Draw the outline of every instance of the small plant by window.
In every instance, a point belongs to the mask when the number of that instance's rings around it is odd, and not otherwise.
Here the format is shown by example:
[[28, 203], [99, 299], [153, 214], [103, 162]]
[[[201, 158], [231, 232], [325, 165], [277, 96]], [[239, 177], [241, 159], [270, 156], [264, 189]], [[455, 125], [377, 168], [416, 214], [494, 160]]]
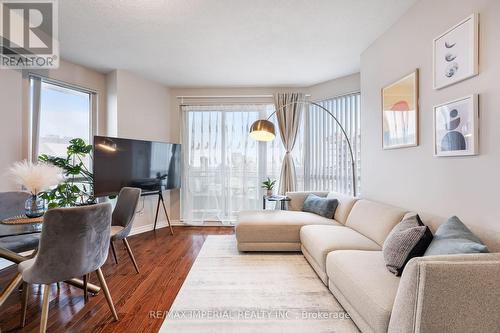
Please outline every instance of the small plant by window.
[[268, 177], [266, 181], [262, 182], [262, 188], [267, 189], [265, 190], [271, 191], [273, 190], [276, 182], [276, 180], [272, 180]]

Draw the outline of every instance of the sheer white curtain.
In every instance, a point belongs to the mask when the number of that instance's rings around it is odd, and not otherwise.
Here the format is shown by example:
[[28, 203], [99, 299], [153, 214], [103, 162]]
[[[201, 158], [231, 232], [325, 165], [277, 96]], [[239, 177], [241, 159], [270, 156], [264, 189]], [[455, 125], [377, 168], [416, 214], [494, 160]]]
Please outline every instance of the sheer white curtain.
[[236, 220], [239, 210], [258, 209], [262, 203], [262, 191], [260, 186], [263, 179], [279, 169], [281, 162], [274, 155], [268, 161], [268, 152], [273, 150], [273, 145], [278, 146], [279, 142], [271, 144], [269, 148], [265, 143], [254, 141], [248, 135], [251, 124], [258, 119], [264, 118], [273, 111], [272, 105], [210, 105], [196, 106], [181, 106], [183, 122], [183, 159], [182, 218], [184, 222], [194, 224], [213, 221], [231, 223]]

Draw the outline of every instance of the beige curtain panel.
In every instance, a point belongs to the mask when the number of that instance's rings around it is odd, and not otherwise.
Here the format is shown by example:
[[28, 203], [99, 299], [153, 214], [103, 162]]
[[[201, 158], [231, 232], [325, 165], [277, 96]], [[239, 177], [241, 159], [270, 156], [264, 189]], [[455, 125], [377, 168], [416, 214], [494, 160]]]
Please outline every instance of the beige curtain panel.
[[295, 145], [302, 115], [302, 111], [304, 107], [304, 103], [303, 103], [305, 96], [303, 93], [279, 93], [275, 95], [275, 105], [279, 131], [282, 142], [286, 152], [283, 160], [280, 177], [280, 183], [279, 192], [282, 194], [289, 191], [295, 191], [297, 183], [294, 161], [291, 153]]

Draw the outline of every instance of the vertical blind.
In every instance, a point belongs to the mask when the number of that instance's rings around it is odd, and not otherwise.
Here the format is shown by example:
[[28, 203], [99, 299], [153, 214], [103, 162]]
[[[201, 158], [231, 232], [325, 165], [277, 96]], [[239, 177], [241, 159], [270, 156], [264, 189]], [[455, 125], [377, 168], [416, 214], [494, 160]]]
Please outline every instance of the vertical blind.
[[[352, 194], [352, 185], [351, 174], [352, 170], [351, 161], [348, 145], [341, 130], [332, 117], [319, 107], [311, 105], [306, 113], [304, 120], [305, 124], [304, 143], [304, 160], [308, 162], [304, 164], [304, 186], [306, 190], [322, 190], [335, 191], [347, 194]], [[360, 193], [360, 94], [356, 93], [316, 102], [331, 112], [343, 126], [351, 143], [355, 160], [356, 172], [357, 193]]]

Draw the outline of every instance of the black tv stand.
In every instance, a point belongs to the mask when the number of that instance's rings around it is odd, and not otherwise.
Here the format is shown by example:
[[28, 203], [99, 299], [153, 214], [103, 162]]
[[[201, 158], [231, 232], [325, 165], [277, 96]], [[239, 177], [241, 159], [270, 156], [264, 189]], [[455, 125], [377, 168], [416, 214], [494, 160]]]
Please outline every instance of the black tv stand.
[[154, 226], [153, 230], [155, 231], [156, 229], [159, 211], [160, 205], [160, 201], [161, 203], [166, 216], [171, 235], [174, 235], [171, 223], [164, 201], [163, 195], [161, 190], [158, 191], [148, 192], [143, 192], [142, 195], [143, 196], [158, 195], [158, 199], [157, 204], [155, 217]]

